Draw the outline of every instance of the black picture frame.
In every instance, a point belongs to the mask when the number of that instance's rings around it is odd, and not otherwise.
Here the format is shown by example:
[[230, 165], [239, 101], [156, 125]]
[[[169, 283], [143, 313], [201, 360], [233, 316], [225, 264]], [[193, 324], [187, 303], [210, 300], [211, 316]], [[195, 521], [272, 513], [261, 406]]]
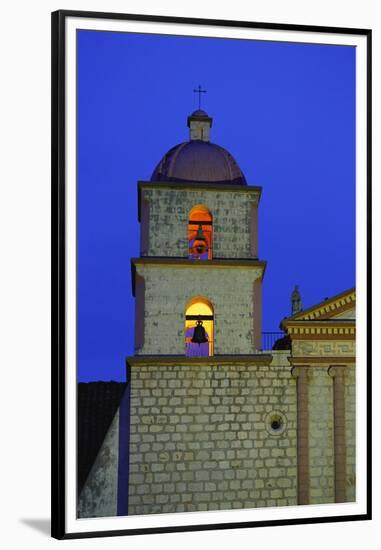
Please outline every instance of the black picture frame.
[[[52, 536], [57, 539], [65, 539], [158, 533], [185, 532], [255, 527], [367, 520], [372, 517], [371, 401], [372, 376], [371, 371], [371, 306], [372, 302], [371, 257], [371, 230], [372, 128], [372, 31], [367, 29], [268, 23], [245, 21], [221, 20], [114, 13], [60, 10], [52, 13], [52, 62], [51, 113], [52, 119], [51, 152], [52, 264], [52, 316], [51, 320], [52, 354], [52, 377], [51, 392], [52, 437], [51, 456], [52, 463], [51, 528]], [[366, 513], [347, 516], [337, 515], [326, 517], [309, 517], [263, 521], [174, 526], [80, 532], [68, 532], [66, 526], [65, 504], [66, 494], [65, 486], [66, 482], [65, 396], [66, 364], [66, 295], [65, 291], [66, 279], [65, 253], [66, 249], [66, 180], [65, 165], [66, 161], [65, 138], [66, 117], [65, 106], [65, 72], [66, 62], [65, 53], [66, 37], [65, 24], [69, 17], [93, 19], [141, 21], [157, 23], [183, 23], [189, 25], [306, 32], [319, 34], [330, 33], [341, 35], [356, 35], [366, 37], [366, 85], [367, 91], [366, 134], [367, 226], [367, 276], [367, 355], [366, 408], [367, 434]]]

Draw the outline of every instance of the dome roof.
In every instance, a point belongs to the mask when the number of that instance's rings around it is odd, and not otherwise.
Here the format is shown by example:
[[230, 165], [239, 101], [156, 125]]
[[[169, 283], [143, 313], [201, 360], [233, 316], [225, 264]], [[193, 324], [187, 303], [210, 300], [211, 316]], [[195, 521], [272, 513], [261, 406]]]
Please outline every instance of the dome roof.
[[156, 167], [151, 177], [151, 181], [187, 182], [188, 183], [217, 183], [235, 185], [247, 185], [245, 177], [237, 163], [231, 154], [225, 149], [208, 141], [198, 140], [198, 139], [178, 144], [167, 152]]
[[247, 185], [245, 177], [231, 154], [224, 148], [210, 142], [210, 130], [213, 119], [203, 110], [197, 109], [188, 117], [187, 122], [190, 132], [190, 137], [188, 142], [181, 143], [170, 149], [157, 165], [151, 177], [151, 181], [161, 181], [187, 183], [214, 183], [236, 185]]
[[209, 116], [204, 110], [198, 109], [197, 109], [189, 116], [194, 117], [209, 117]]

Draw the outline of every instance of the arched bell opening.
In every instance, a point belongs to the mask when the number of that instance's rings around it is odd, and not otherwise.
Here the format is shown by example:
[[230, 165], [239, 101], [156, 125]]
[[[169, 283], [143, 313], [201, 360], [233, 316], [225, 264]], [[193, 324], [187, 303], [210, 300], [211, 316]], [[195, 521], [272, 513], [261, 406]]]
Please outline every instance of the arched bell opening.
[[213, 307], [210, 301], [202, 297], [196, 297], [188, 302], [185, 313], [185, 354], [189, 357], [205, 357], [213, 355], [214, 324], [214, 316]]
[[206, 206], [200, 204], [193, 207], [189, 213], [188, 230], [188, 255], [189, 259], [196, 259], [205, 260], [212, 259], [212, 225], [213, 223], [212, 214]]

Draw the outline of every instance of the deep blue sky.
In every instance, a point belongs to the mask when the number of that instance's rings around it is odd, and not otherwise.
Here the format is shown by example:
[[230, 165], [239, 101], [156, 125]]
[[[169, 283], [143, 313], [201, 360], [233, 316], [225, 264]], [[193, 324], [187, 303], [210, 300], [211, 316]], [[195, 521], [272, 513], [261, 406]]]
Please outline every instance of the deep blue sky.
[[276, 331], [282, 318], [290, 313], [290, 295], [294, 285], [299, 283], [304, 308], [355, 285], [355, 49], [350, 47], [142, 35], [105, 32], [78, 31], [78, 377], [80, 381], [101, 380], [125, 380], [125, 357], [133, 354], [134, 306], [131, 290], [130, 257], [139, 255], [139, 224], [137, 220], [137, 180], [149, 180], [156, 164], [170, 147], [188, 139], [187, 115], [198, 106], [193, 89], [200, 84], [207, 89], [202, 106], [214, 119], [210, 140], [228, 149], [237, 160], [249, 183], [263, 187], [260, 209], [260, 258], [268, 261], [263, 287], [263, 331]]

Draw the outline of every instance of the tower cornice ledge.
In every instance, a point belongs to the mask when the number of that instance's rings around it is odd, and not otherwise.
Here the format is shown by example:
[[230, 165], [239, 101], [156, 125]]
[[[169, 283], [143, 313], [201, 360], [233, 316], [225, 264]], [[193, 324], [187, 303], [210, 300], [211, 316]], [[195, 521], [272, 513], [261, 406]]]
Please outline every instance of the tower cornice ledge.
[[216, 258], [212, 260], [202, 260], [179, 257], [143, 256], [145, 257], [135, 257], [131, 258], [131, 265], [144, 265], [148, 264], [159, 265], [175, 265], [188, 267], [191, 266], [195, 266], [200, 268], [221, 267], [228, 267], [237, 268], [244, 267], [263, 268], [264, 271], [268, 262], [256, 259], [244, 258]]
[[145, 257], [141, 257], [131, 258], [132, 290], [135, 297], [136, 266], [149, 266], [153, 267], [170, 266], [175, 268], [210, 269], [218, 269], [222, 268], [229, 269], [236, 269], [244, 267], [245, 268], [260, 270], [260, 278], [263, 278], [266, 268], [267, 262], [256, 259], [239, 258], [235, 259], [224, 259], [202, 260], [191, 260], [187, 258], [171, 257], [157, 257], [147, 256]]
[[165, 365], [165, 366], [172, 365], [180, 366], [193, 365], [197, 365], [201, 366], [210, 365], [216, 366], [226, 364], [228, 365], [233, 364], [235, 365], [240, 364], [245, 365], [249, 364], [259, 366], [267, 366], [271, 364], [273, 358], [272, 354], [268, 354], [256, 353], [258, 354], [242, 355], [218, 355], [203, 357], [188, 357], [184, 355], [145, 355], [131, 356], [126, 358], [127, 368], [134, 366]]
[[220, 191], [236, 191], [248, 194], [260, 195], [262, 191], [262, 186], [244, 185], [230, 184], [215, 182], [185, 182], [147, 181], [141, 180], [137, 182], [139, 188], [155, 188], [186, 189], [212, 189]]

